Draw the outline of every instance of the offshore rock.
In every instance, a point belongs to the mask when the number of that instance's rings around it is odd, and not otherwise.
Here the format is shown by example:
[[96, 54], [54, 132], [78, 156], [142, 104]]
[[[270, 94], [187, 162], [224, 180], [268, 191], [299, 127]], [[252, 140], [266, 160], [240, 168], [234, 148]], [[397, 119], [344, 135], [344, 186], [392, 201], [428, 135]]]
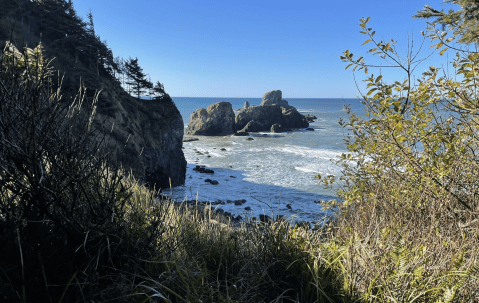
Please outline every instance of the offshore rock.
[[289, 110], [283, 107], [282, 110], [283, 117], [282, 123], [283, 127], [290, 128], [305, 128], [309, 127], [309, 124], [305, 116], [300, 113], [293, 107], [292, 106]]
[[205, 110], [204, 108], [198, 109], [191, 115], [189, 124], [186, 130], [185, 134], [190, 135], [220, 136], [230, 135], [236, 133], [235, 122], [235, 117], [232, 105], [228, 102], [219, 102], [208, 106]]
[[259, 106], [274, 105], [278, 105], [287, 109], [295, 108], [291, 106], [290, 106], [286, 100], [282, 99], [282, 91], [280, 90], [272, 90], [274, 91], [267, 92], [263, 97], [262, 102]]
[[261, 106], [277, 104], [278, 106], [282, 99], [282, 91], [280, 90], [272, 90], [274, 91], [270, 91], [264, 94], [262, 101]]
[[218, 181], [209, 179], [205, 179], [204, 182], [207, 182], [213, 185], [217, 185], [220, 183]]
[[248, 108], [240, 110], [235, 117], [236, 127], [237, 129], [241, 129], [241, 132], [254, 132], [271, 131], [272, 126], [275, 124], [281, 125], [283, 130], [286, 131], [292, 128], [305, 128], [309, 126], [309, 124], [304, 116], [301, 114], [293, 107], [289, 109], [284, 108], [277, 105], [268, 105], [264, 106], [252, 106]]
[[246, 132], [254, 132], [269, 131], [273, 124], [282, 122], [282, 110], [280, 106], [274, 105], [268, 105], [264, 106], [251, 106], [248, 108], [244, 108], [240, 110], [237, 114], [235, 118], [236, 128]]
[[310, 114], [306, 114], [305, 117], [309, 123], [315, 122], [314, 121], [318, 118], [315, 116]]
[[[240, 133], [259, 132], [264, 131], [267, 126], [267, 125], [263, 123], [259, 123], [259, 122], [255, 120], [251, 120], [238, 132]], [[238, 127], [238, 124], [237, 125]]]

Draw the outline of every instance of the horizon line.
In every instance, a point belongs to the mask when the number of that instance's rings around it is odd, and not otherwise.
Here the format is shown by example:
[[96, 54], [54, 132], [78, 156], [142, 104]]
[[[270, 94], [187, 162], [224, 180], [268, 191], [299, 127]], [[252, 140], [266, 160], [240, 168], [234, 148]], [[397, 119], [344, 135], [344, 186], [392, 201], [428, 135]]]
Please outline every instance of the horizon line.
[[[212, 98], [219, 99], [223, 98], [228, 99], [249, 99], [247, 98], [256, 99], [262, 99], [262, 97], [215, 97], [195, 96], [169, 96], [172, 98]], [[354, 97], [285, 97], [281, 98], [286, 100], [289, 99], [363, 99], [356, 96]]]

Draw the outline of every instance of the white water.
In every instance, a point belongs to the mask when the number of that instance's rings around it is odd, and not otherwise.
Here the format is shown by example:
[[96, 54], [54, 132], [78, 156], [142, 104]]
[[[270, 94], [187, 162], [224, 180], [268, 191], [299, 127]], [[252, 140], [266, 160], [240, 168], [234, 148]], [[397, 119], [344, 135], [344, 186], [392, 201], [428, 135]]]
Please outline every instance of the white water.
[[[325, 189], [313, 178], [318, 174], [340, 176], [340, 167], [331, 161], [347, 151], [343, 141], [342, 129], [338, 124], [339, 118], [348, 118], [342, 109], [344, 103], [338, 100], [297, 99], [292, 99], [288, 102], [303, 112], [316, 115], [319, 119], [310, 125], [316, 131], [298, 130], [282, 134], [262, 133], [249, 135], [255, 140], [249, 141], [244, 137], [227, 136], [221, 137], [196, 136], [200, 141], [184, 142], [184, 153], [188, 163], [186, 184], [174, 189], [172, 196], [178, 200], [190, 200], [198, 198], [199, 201], [222, 201], [226, 204], [215, 206], [236, 215], [257, 217], [261, 214], [279, 214], [294, 217], [298, 220], [304, 220], [314, 222], [327, 215], [315, 201], [334, 199], [334, 192]], [[221, 100], [201, 98], [182, 98], [182, 100], [174, 99], [185, 120], [185, 128], [189, 120], [186, 116], [199, 107], [204, 107]], [[226, 99], [232, 103], [234, 108], [239, 108], [247, 100], [253, 105], [260, 102], [249, 99]], [[213, 175], [200, 173], [192, 170], [197, 165], [203, 165], [216, 171]], [[240, 206], [226, 202], [245, 199], [246, 203]], [[207, 178], [220, 182], [216, 186], [204, 181]], [[355, 100], [350, 100], [357, 106], [361, 104]], [[252, 211], [246, 211], [244, 207], [250, 207]], [[287, 203], [291, 205], [292, 209], [286, 208]]]

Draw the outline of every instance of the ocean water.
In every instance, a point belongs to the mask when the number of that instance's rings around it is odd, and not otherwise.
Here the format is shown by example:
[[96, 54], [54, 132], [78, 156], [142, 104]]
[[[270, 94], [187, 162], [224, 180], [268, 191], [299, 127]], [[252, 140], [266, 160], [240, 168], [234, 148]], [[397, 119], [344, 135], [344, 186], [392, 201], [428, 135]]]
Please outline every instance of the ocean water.
[[[184, 142], [184, 152], [188, 165], [185, 185], [173, 189], [170, 195], [178, 201], [195, 199], [213, 202], [220, 201], [225, 204], [215, 206], [236, 215], [256, 217], [261, 214], [274, 215], [283, 215], [294, 220], [315, 222], [332, 214], [328, 212], [324, 212], [316, 201], [335, 199], [334, 192], [323, 188], [314, 178], [318, 173], [322, 175], [340, 175], [340, 168], [332, 161], [347, 151], [344, 141], [344, 130], [338, 123], [340, 119], [348, 119], [344, 105], [350, 105], [353, 112], [361, 114], [363, 106], [358, 99], [287, 99], [289, 104], [297, 108], [301, 113], [314, 115], [319, 118], [309, 126], [315, 131], [309, 131], [302, 129], [284, 133], [275, 134], [267, 132], [249, 135], [255, 140], [247, 141], [246, 137], [226, 136], [221, 137], [195, 136], [199, 141]], [[252, 105], [259, 105], [262, 98], [191, 98], [177, 97], [173, 99], [183, 117], [186, 128], [190, 120], [190, 116], [197, 108], [205, 108], [209, 105], [221, 101], [230, 102], [235, 110], [241, 108], [246, 100]], [[203, 174], [192, 170], [198, 164], [214, 170], [214, 174]], [[204, 181], [208, 178], [219, 182], [217, 186]], [[236, 205], [230, 201], [247, 200], [243, 205]], [[247, 206], [252, 210], [244, 210]]]

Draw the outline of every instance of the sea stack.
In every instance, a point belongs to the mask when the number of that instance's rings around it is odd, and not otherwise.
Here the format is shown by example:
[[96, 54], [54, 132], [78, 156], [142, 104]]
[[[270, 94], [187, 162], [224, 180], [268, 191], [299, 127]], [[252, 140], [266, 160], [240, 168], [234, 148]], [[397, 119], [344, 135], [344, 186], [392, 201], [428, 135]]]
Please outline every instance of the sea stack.
[[205, 110], [204, 108], [198, 109], [191, 115], [189, 123], [185, 133], [187, 135], [221, 136], [230, 135], [236, 133], [235, 122], [235, 115], [232, 106], [229, 102], [219, 102], [208, 106]]

